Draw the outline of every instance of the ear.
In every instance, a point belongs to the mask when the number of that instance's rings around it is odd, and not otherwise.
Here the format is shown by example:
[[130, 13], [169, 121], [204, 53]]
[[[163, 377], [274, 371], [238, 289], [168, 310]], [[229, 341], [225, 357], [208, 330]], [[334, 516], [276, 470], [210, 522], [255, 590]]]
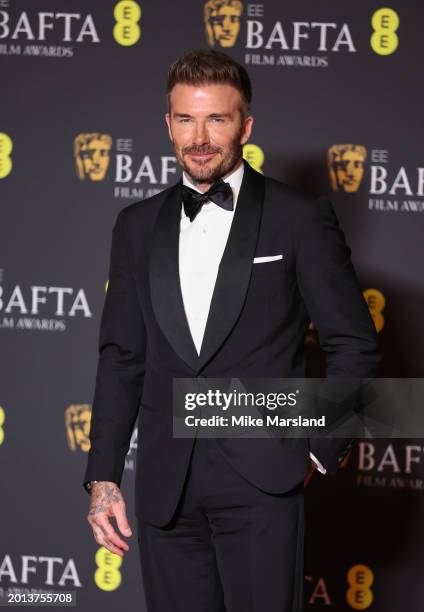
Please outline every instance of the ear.
[[165, 120], [167, 124], [169, 137], [171, 141], [172, 143], [173, 141], [173, 139], [170, 125], [171, 121], [170, 114], [167, 112], [165, 115]]
[[240, 143], [242, 145], [246, 144], [250, 137], [252, 131], [253, 123], [254, 121], [253, 116], [249, 115], [249, 116], [245, 118], [244, 123], [243, 131], [241, 136]]

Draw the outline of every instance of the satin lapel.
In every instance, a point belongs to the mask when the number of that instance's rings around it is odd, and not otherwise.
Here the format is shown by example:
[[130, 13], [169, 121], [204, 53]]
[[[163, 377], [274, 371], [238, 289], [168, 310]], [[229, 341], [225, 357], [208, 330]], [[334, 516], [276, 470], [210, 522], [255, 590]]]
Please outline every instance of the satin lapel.
[[158, 214], [154, 230], [149, 266], [149, 277], [152, 305], [158, 323], [165, 336], [175, 351], [194, 371], [197, 367], [198, 355], [190, 331], [184, 308], [179, 276], [179, 241], [181, 206], [181, 200], [179, 183], [177, 183], [164, 202]]
[[248, 163], [244, 160], [244, 174], [228, 239], [219, 268], [197, 366], [197, 373], [202, 369], [218, 350], [229, 334], [236, 322], [244, 303], [249, 283], [259, 230], [265, 189], [265, 182], [263, 176], [251, 168]]

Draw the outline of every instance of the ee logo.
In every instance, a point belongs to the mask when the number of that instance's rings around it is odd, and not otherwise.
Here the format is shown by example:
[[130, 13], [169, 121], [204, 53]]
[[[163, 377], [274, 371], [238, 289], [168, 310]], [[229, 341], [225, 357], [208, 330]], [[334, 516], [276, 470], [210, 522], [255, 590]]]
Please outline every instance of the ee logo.
[[113, 30], [113, 35], [117, 43], [123, 46], [131, 46], [138, 42], [141, 36], [141, 29], [139, 23], [141, 16], [141, 8], [135, 0], [121, 0], [115, 5], [114, 12], [114, 16], [116, 23]]
[[243, 157], [249, 164], [252, 168], [259, 172], [263, 174], [262, 166], [265, 158], [263, 150], [257, 145], [248, 143], [243, 146]]
[[3, 427], [5, 420], [5, 412], [2, 406], [0, 406], [0, 446], [3, 442], [5, 437], [5, 435]]
[[399, 39], [396, 33], [400, 22], [398, 14], [392, 8], [382, 8], [374, 12], [371, 20], [371, 24], [373, 29], [373, 33], [370, 40], [371, 46], [375, 53], [386, 56], [395, 52], [399, 43]]
[[356, 610], [365, 610], [372, 604], [374, 597], [371, 588], [374, 581], [374, 575], [371, 569], [367, 566], [359, 564], [350, 568], [347, 574], [347, 579], [349, 586], [346, 595], [346, 600], [350, 607]]
[[95, 584], [101, 589], [105, 591], [112, 591], [116, 589], [120, 586], [122, 579], [122, 575], [119, 569], [122, 563], [122, 559], [119, 555], [112, 553], [102, 546], [96, 551], [95, 559], [97, 567], [94, 578]]
[[13, 143], [11, 138], [6, 133], [0, 132], [0, 179], [7, 177], [10, 173], [12, 169], [12, 160], [10, 156], [13, 148]]

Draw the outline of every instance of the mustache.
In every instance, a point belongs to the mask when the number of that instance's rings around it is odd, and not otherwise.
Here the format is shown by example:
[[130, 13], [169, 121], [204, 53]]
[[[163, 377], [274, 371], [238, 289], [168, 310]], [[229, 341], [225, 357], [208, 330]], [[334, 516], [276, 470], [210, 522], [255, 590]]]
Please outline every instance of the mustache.
[[221, 152], [221, 148], [216, 147], [210, 148], [212, 147], [191, 146], [190, 147], [186, 147], [182, 149], [182, 153], [185, 154], [204, 154], [219, 153]]

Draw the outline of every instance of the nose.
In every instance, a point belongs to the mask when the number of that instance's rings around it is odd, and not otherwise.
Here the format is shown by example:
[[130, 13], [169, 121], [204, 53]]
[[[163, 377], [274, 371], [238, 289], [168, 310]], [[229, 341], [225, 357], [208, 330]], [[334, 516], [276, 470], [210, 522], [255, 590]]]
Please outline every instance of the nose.
[[198, 122], [195, 127], [195, 131], [193, 137], [193, 142], [198, 145], [205, 144], [209, 142], [209, 137], [207, 128], [204, 122]]

